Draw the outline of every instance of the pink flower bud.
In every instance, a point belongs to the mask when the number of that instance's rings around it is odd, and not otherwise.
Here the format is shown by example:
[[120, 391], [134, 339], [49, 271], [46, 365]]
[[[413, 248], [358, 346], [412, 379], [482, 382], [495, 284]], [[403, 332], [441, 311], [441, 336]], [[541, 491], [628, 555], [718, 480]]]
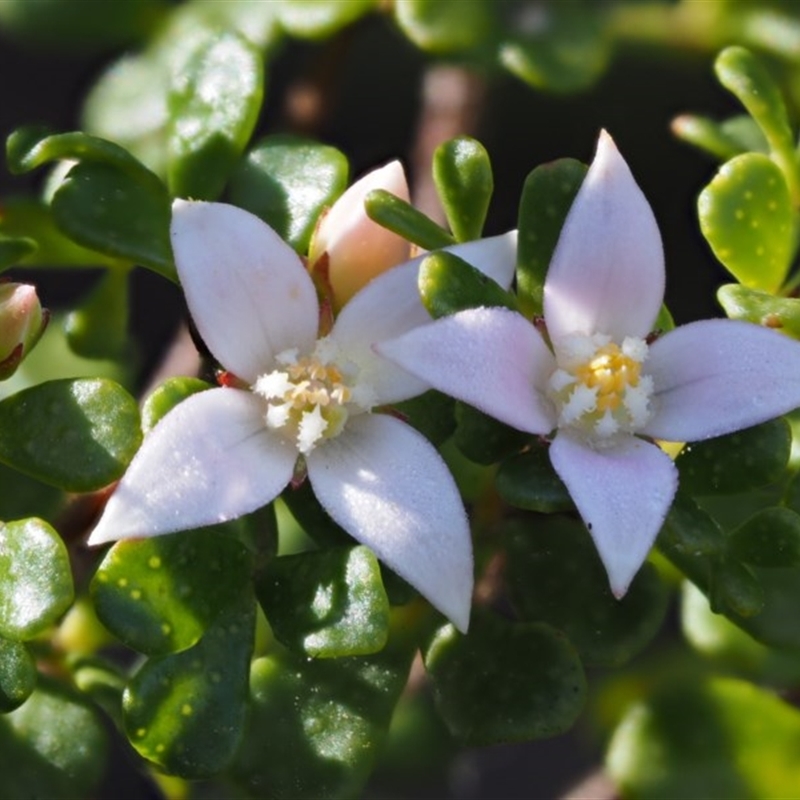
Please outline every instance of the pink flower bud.
[[383, 189], [408, 202], [409, 192], [403, 168], [399, 161], [394, 161], [383, 167], [372, 171], [356, 182], [341, 196], [321, 219], [312, 238], [309, 255], [309, 263], [312, 271], [323, 255], [327, 255], [327, 278], [333, 293], [335, 307], [340, 308], [355, 294], [375, 277], [390, 268], [409, 260], [410, 246], [407, 241], [372, 221], [366, 214], [363, 201], [368, 193], [376, 189]]
[[24, 358], [37, 342], [46, 327], [49, 315], [42, 309], [34, 286], [9, 282], [0, 284], [0, 380], [4, 380], [12, 375]]

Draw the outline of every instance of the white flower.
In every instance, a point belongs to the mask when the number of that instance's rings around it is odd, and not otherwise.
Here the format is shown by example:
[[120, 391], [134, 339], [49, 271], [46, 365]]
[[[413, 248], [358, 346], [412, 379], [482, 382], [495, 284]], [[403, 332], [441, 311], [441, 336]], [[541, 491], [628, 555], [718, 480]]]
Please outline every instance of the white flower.
[[666, 517], [677, 488], [677, 470], [668, 456], [649, 439], [686, 442], [714, 437], [760, 423], [800, 406], [800, 344], [773, 331], [736, 320], [708, 320], [685, 325], [650, 342], [648, 338], [662, 303], [665, 277], [661, 239], [652, 211], [611, 138], [603, 132], [595, 158], [568, 215], [550, 265], [544, 288], [544, 318], [552, 350], [534, 326], [516, 312], [498, 308], [469, 309], [378, 345], [378, 351], [437, 388], [525, 432], [544, 435], [556, 432], [548, 452], [554, 469], [563, 480], [597, 547], [616, 597], [622, 597], [648, 553]]
[[[153, 536], [229, 520], [251, 512], [276, 498], [291, 481], [300, 455], [317, 498], [335, 521], [417, 589], [462, 630], [467, 629], [473, 580], [471, 543], [466, 515], [456, 485], [434, 447], [414, 429], [390, 415], [369, 413], [374, 406], [406, 400], [429, 387], [374, 353], [371, 344], [429, 321], [415, 288], [419, 262], [408, 262], [377, 277], [342, 310], [328, 336], [317, 339], [320, 309], [312, 280], [298, 256], [265, 223], [245, 211], [225, 204], [175, 201], [171, 235], [177, 269], [198, 331], [220, 364], [242, 381], [244, 388], [215, 388], [190, 397], [165, 416], [149, 435], [115, 491], [89, 541], [93, 545], [120, 539]], [[456, 252], [508, 286], [513, 272], [515, 234], [459, 246]]]

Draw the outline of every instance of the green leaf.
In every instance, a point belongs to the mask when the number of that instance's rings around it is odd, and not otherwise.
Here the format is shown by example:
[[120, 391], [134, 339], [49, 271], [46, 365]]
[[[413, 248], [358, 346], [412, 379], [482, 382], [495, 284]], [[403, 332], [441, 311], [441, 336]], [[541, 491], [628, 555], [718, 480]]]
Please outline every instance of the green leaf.
[[171, 206], [165, 187], [155, 176], [144, 178], [142, 174], [129, 172], [110, 164], [85, 162], [75, 165], [53, 195], [51, 206], [54, 220], [60, 229], [76, 242], [97, 251], [145, 266], [177, 283], [169, 236], [169, 224], [171, 217]]
[[28, 698], [36, 686], [37, 678], [36, 664], [33, 655], [24, 643], [0, 637], [0, 713], [6, 713], [22, 705]]
[[175, 377], [167, 380], [154, 389], [144, 402], [141, 413], [142, 421], [142, 430], [146, 434], [170, 411], [181, 402], [195, 393], [212, 388], [210, 384], [198, 378], [184, 377]]
[[672, 800], [679, 797], [752, 798], [793, 797], [800, 782], [800, 765], [796, 756], [796, 743], [800, 737], [800, 713], [767, 691], [744, 682], [727, 678], [673, 681], [629, 709], [614, 734], [607, 756], [607, 768], [624, 797]]
[[525, 620], [547, 623], [564, 632], [587, 665], [608, 667], [622, 665], [643, 649], [660, 630], [667, 610], [668, 593], [655, 568], [647, 562], [637, 574], [624, 598], [616, 599], [609, 588], [607, 575], [584, 526], [575, 520], [551, 515], [530, 525], [521, 521], [509, 524], [506, 531], [509, 588], [512, 600]]
[[0, 463], [0, 485], [3, 489], [0, 493], [0, 519], [18, 519], [36, 515], [53, 525], [66, 499], [65, 493], [53, 487], [42, 483]]
[[686, 446], [676, 460], [682, 489], [694, 495], [734, 494], [766, 485], [778, 480], [784, 475], [791, 451], [791, 434], [785, 419], [778, 418], [744, 430]]
[[717, 292], [717, 299], [729, 317], [776, 329], [794, 338], [800, 339], [800, 299], [794, 298], [777, 297], [768, 293], [754, 290], [738, 284], [727, 284], [720, 287]]
[[740, 154], [750, 148], [745, 148], [731, 136], [724, 131], [721, 124], [707, 117], [691, 114], [684, 114], [672, 120], [671, 129], [674, 135], [686, 142], [709, 153], [721, 161], [726, 161]]
[[328, 38], [342, 28], [350, 24], [371, 10], [376, 4], [378, 0], [349, 0], [345, 3], [338, 0], [279, 0], [277, 10], [281, 25], [291, 35], [300, 38], [319, 39]]
[[454, 442], [463, 455], [473, 462], [486, 465], [495, 463], [517, 451], [529, 441], [530, 437], [466, 404], [457, 401], [455, 408], [457, 425], [454, 437]]
[[766, 138], [793, 197], [798, 200], [798, 168], [794, 152], [794, 139], [783, 98], [777, 85], [762, 62], [744, 47], [735, 46], [724, 49], [717, 58], [714, 66], [716, 74], [721, 83], [738, 98], [761, 128]]
[[219, 772], [229, 764], [241, 739], [246, 717], [250, 661], [253, 647], [255, 608], [248, 586], [237, 603], [229, 605], [193, 647], [177, 654], [151, 658], [136, 674], [123, 694], [123, 713], [126, 733], [139, 754], [161, 766], [169, 773], [191, 779], [208, 777]]
[[112, 359], [124, 356], [128, 347], [128, 275], [126, 269], [107, 270], [78, 308], [70, 312], [65, 321], [67, 339], [72, 349], [79, 355], [86, 358]]
[[52, 625], [66, 612], [73, 600], [74, 594], [71, 570], [66, 548], [56, 531], [41, 520], [33, 518], [0, 524], [0, 576], [4, 590], [0, 596], [0, 636], [19, 641], [31, 639]]
[[174, 196], [213, 200], [220, 194], [230, 174], [243, 151], [257, 121], [264, 93], [264, 66], [260, 50], [235, 31], [218, 31], [200, 42], [179, 69], [175, 70], [168, 102], [170, 115], [168, 134], [168, 183]]
[[120, 478], [141, 443], [141, 434], [138, 409], [135, 401], [122, 387], [112, 381], [103, 379], [76, 379], [50, 381], [25, 390], [0, 401], [0, 460], [34, 478], [69, 491], [82, 492], [99, 489]]
[[91, 591], [97, 615], [103, 624], [126, 645], [146, 654], [162, 654], [180, 651], [195, 645], [208, 629], [237, 602], [252, 571], [252, 562], [247, 552], [240, 543], [211, 529], [198, 529], [148, 539], [118, 542], [109, 550], [92, 580]]
[[587, 167], [575, 159], [562, 159], [537, 167], [526, 178], [519, 207], [518, 236], [517, 288], [520, 305], [527, 316], [543, 314], [543, 287], [550, 261], [566, 217], [587, 171]]
[[368, 548], [360, 546], [349, 548], [335, 548], [277, 558], [270, 563], [256, 581], [256, 593], [277, 639], [296, 652], [316, 658], [367, 655], [381, 650], [386, 643], [389, 624], [389, 604], [382, 583], [379, 562]]
[[[23, 260], [35, 252], [37, 248], [37, 244], [33, 239], [25, 237], [14, 237], [0, 234], [0, 272], [1, 272]], [[0, 224], [3, 220], [0, 216]]]
[[764, 592], [759, 578], [748, 566], [730, 559], [723, 559], [714, 564], [710, 577], [708, 588], [709, 602], [712, 610], [737, 616], [746, 619], [755, 617], [761, 613], [765, 605]]
[[385, 190], [375, 189], [367, 194], [365, 201], [365, 210], [370, 219], [426, 250], [433, 250], [454, 245], [456, 240], [445, 230], [428, 217], [406, 202]]
[[392, 405], [393, 410], [410, 425], [419, 431], [437, 447], [445, 442], [452, 434], [455, 429], [455, 400], [435, 390], [430, 390], [420, 395]]
[[711, 182], [701, 193], [698, 200], [698, 209], [701, 229], [715, 255], [737, 280], [749, 288], [773, 292], [779, 288], [785, 277], [794, 252], [795, 215], [786, 181], [778, 166], [767, 156], [756, 153], [747, 153], [736, 157], [724, 164]]
[[389, 644], [381, 652], [370, 656], [330, 659], [310, 659], [280, 652], [254, 661], [250, 677], [251, 697], [248, 722], [237, 757], [229, 774], [252, 797], [262, 796], [267, 786], [271, 797], [315, 800], [359, 796], [385, 738], [396, 702], [406, 683], [415, 645], [404, 636], [405, 616], [401, 614], [394, 619]]
[[573, 92], [588, 88], [600, 77], [610, 59], [610, 41], [606, 35], [604, 21], [596, 5], [572, 2], [549, 5], [545, 11], [545, 24], [539, 24], [535, 20], [527, 25], [509, 24], [507, 40], [501, 45], [499, 53], [500, 63], [513, 74], [533, 87], [560, 93]]
[[295, 519], [312, 540], [324, 547], [353, 544], [353, 538], [337, 525], [318, 501], [308, 479], [299, 486], [290, 487], [282, 493], [281, 498]]
[[400, 28], [411, 41], [423, 50], [435, 53], [450, 53], [477, 48], [493, 31], [495, 24], [491, 0], [475, 0], [465, 3], [461, 0], [396, 0], [394, 6], [395, 18]]
[[759, 567], [800, 567], [800, 515], [785, 507], [766, 508], [749, 519], [729, 536], [727, 544], [728, 557]]
[[[433, 157], [433, 177], [451, 229], [457, 241], [464, 242], [480, 238], [494, 187], [491, 165], [487, 151], [477, 140], [466, 136], [461, 136], [443, 143], [436, 148]], [[461, 9], [479, 5], [458, 3]]]
[[461, 310], [479, 307], [498, 306], [512, 309], [516, 308], [515, 296], [503, 289], [493, 280], [454, 254], [446, 251], [439, 251], [427, 255], [422, 261], [419, 268], [418, 283], [421, 300], [427, 311], [435, 318], [443, 317]]
[[38, 687], [20, 708], [0, 718], [0, 796], [7, 798], [46, 798], [50, 800], [69, 800], [97, 796], [99, 785], [106, 768], [107, 733], [94, 706], [75, 691], [42, 674]]
[[319, 144], [310, 140], [292, 136], [276, 135], [261, 139], [245, 157], [231, 177], [230, 188], [230, 201], [252, 212], [265, 221], [300, 254], [306, 255], [311, 235], [324, 208], [330, 206], [347, 187], [349, 167], [346, 157], [336, 148]]
[[473, 615], [468, 635], [459, 634], [451, 623], [438, 629], [424, 654], [425, 666], [432, 680], [437, 707], [452, 735], [467, 745], [484, 745], [551, 737], [567, 731], [575, 721], [585, 702], [586, 680], [578, 656], [565, 637], [545, 624], [531, 623], [511, 623], [480, 611]]
[[550, 462], [547, 446], [533, 442], [524, 452], [512, 456], [501, 463], [496, 478], [496, 487], [499, 494], [506, 502], [515, 507], [545, 513], [571, 510], [573, 506], [572, 500], [565, 486], [554, 470]]
[[680, 568], [685, 569], [685, 563], [705, 557], [722, 555], [725, 547], [724, 533], [715, 520], [694, 501], [684, 490], [680, 490], [676, 495], [658, 541], [665, 553], [677, 563]]

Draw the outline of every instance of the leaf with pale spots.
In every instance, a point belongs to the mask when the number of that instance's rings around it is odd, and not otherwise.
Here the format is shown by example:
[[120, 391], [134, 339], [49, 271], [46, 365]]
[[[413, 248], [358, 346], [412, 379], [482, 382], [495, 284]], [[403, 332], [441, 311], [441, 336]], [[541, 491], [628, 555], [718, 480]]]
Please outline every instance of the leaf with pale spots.
[[277, 638], [293, 651], [313, 657], [335, 657], [370, 654], [379, 651], [386, 643], [389, 621], [389, 604], [382, 583], [379, 562], [368, 548], [360, 546], [351, 548], [335, 548], [282, 557], [272, 561], [259, 576], [256, 583], [256, 593]]
[[773, 292], [779, 288], [784, 280], [794, 252], [794, 239], [796, 220], [785, 178], [779, 167], [766, 155], [748, 152], [727, 162], [700, 195], [698, 205], [701, 229], [715, 255], [740, 282], [749, 288]]
[[235, 603], [229, 604], [194, 646], [179, 653], [150, 659], [134, 676], [123, 694], [123, 716], [125, 730], [133, 746], [143, 757], [160, 765], [169, 773], [190, 779], [204, 778], [218, 773], [230, 762], [241, 739], [247, 709], [248, 677], [254, 637], [255, 604], [248, 584]]
[[757, 291], [738, 284], [727, 284], [720, 287], [717, 292], [717, 299], [729, 318], [742, 320], [775, 329], [796, 339], [800, 339], [800, 298], [792, 297], [777, 297], [766, 292]]
[[107, 554], [92, 580], [91, 589], [97, 615], [106, 627], [125, 644], [141, 652], [153, 655], [180, 651], [193, 646], [218, 619], [237, 603], [252, 571], [252, 560], [242, 545], [216, 530], [203, 529], [141, 540], [117, 542]]
[[18, 707], [27, 700], [36, 685], [37, 673], [34, 657], [26, 644], [0, 636], [0, 713], [5, 713]]
[[64, 543], [54, 529], [40, 519], [28, 519], [0, 524], [0, 578], [3, 588], [0, 598], [0, 635], [19, 642], [31, 639], [56, 622], [66, 611], [72, 602], [74, 594], [70, 563]]

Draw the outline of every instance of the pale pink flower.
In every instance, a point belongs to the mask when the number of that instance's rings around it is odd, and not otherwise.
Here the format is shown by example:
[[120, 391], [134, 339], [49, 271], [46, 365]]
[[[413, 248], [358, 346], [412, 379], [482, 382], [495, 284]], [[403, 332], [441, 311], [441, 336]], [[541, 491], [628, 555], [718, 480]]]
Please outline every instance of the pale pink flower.
[[[317, 498], [335, 521], [406, 580], [464, 631], [468, 625], [473, 578], [472, 551], [467, 519], [456, 485], [438, 452], [420, 433], [391, 415], [370, 412], [376, 407], [405, 400], [427, 389], [428, 385], [375, 354], [372, 344], [429, 321], [417, 291], [418, 260], [395, 267], [374, 280], [344, 307], [328, 335], [318, 339], [320, 310], [313, 282], [299, 257], [260, 219], [238, 208], [224, 204], [175, 201], [171, 235], [177, 270], [199, 333], [220, 364], [240, 379], [244, 388], [216, 388], [196, 394], [179, 404], [150, 432], [110, 500], [88, 543], [159, 535], [233, 519], [269, 503], [289, 485], [301, 457]], [[510, 285], [515, 257], [515, 233], [458, 246], [453, 251], [505, 285]]]
[[549, 453], [552, 465], [565, 484], [594, 541], [616, 597], [623, 596], [653, 544], [674, 498], [679, 477], [672, 461], [651, 439], [684, 442], [715, 437], [760, 423], [800, 406], [800, 344], [773, 331], [736, 320], [710, 320], [691, 323], [650, 341], [649, 337], [663, 300], [665, 274], [660, 234], [650, 207], [609, 135], [601, 134], [597, 154], [569, 212], [551, 262], [544, 287], [544, 319], [550, 344], [526, 318], [503, 308], [480, 308], [463, 311], [377, 346], [378, 351], [431, 385], [522, 431], [552, 437]]

